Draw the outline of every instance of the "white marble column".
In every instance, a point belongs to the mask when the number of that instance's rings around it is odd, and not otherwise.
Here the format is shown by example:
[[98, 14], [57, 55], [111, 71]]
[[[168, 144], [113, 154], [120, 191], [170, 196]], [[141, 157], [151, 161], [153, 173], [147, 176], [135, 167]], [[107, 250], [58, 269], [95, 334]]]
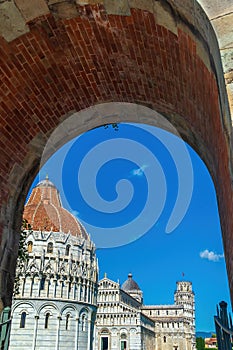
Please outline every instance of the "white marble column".
[[78, 343], [79, 329], [79, 319], [77, 316], [76, 320], [75, 331], [75, 350], [78, 350]]
[[89, 296], [90, 288], [89, 281], [87, 281], [86, 286], [86, 301], [88, 304], [89, 300]]
[[35, 320], [34, 329], [33, 337], [32, 350], [35, 350], [36, 348], [36, 340], [37, 336], [38, 322], [39, 316], [35, 316]]
[[72, 284], [72, 296], [75, 301], [76, 295], [76, 281], [73, 281]]
[[70, 283], [71, 283], [69, 279], [67, 279], [65, 283], [66, 283], [66, 298], [69, 299], [70, 289], [69, 291], [70, 287]]
[[63, 280], [61, 279], [59, 279], [60, 293], [60, 298], [64, 297], [63, 296]]
[[38, 296], [40, 297], [41, 283], [41, 281], [42, 277], [39, 277], [38, 282]]
[[56, 339], [56, 346], [55, 350], [59, 350], [59, 344], [60, 330], [60, 326], [61, 316], [58, 316], [57, 332]]
[[[25, 285], [26, 283], [26, 279], [25, 274], [22, 280], [22, 296], [24, 296]], [[20, 291], [20, 288], [19, 289]]]
[[90, 345], [91, 339], [91, 320], [88, 319], [87, 322], [87, 327], [88, 337], [87, 346], [87, 350], [91, 350], [91, 343]]

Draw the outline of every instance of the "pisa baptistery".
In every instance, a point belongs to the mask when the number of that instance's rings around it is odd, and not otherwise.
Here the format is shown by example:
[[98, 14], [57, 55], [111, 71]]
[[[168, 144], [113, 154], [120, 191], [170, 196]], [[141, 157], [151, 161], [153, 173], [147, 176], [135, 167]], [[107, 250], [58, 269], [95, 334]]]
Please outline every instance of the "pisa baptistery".
[[62, 206], [59, 191], [47, 177], [33, 189], [24, 210], [24, 218], [30, 225], [32, 230], [28, 229], [26, 241], [28, 252], [28, 260], [17, 268], [18, 290], [12, 305], [12, 321], [10, 343], [10, 350], [28, 349], [39, 350], [63, 350], [68, 349], [91, 350], [94, 333], [94, 324], [96, 315], [98, 272], [98, 267], [95, 252], [95, 246], [81, 223]]

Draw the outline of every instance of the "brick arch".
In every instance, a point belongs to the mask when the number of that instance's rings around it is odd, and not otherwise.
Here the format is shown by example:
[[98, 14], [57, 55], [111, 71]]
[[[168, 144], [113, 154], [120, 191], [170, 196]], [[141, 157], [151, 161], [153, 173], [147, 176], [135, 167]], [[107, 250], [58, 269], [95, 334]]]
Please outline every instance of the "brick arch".
[[[186, 0], [180, 1], [168, 0], [153, 1], [135, 0], [125, 1], [96, 0], [80, 1], [53, 2], [42, 0], [36, 0], [37, 5], [29, 1], [16, 0], [2, 4], [0, 16], [6, 11], [8, 15], [0, 23], [0, 89], [1, 151], [0, 174], [0, 232], [1, 236], [0, 285], [0, 293], [3, 306], [10, 305], [20, 223], [24, 200], [33, 178], [38, 170], [44, 147], [51, 133], [65, 120], [72, 115], [79, 119], [79, 133], [104, 123], [107, 119], [95, 112], [88, 119], [83, 119], [81, 111], [92, 106], [110, 102], [131, 103], [139, 106], [146, 106], [167, 118], [199, 154], [208, 166], [214, 181], [218, 199], [230, 288], [233, 294], [233, 268], [231, 257], [233, 223], [231, 143], [231, 126], [218, 46], [212, 27], [196, 1]], [[118, 122], [116, 116], [109, 111], [108, 122]], [[122, 111], [122, 121], [127, 121], [127, 115]]]

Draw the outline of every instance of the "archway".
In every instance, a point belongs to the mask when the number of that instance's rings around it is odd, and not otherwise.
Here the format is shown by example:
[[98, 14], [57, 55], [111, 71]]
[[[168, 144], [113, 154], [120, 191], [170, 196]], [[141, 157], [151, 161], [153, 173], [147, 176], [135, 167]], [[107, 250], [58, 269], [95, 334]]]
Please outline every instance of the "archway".
[[[222, 254], [221, 233], [214, 187], [209, 174], [204, 164], [195, 152], [185, 145], [192, 156], [193, 177], [186, 158], [179, 145], [183, 141], [163, 130], [141, 124], [129, 124], [119, 123], [117, 132], [109, 125], [107, 129], [103, 126], [83, 134], [75, 140], [72, 140], [58, 151], [40, 172], [34, 182], [33, 187], [47, 175], [59, 190], [63, 206], [79, 218], [96, 245], [101, 279], [105, 273], [110, 280], [123, 282], [128, 272], [132, 272], [143, 291], [144, 303], [151, 305], [158, 302], [157, 298], [161, 298], [160, 303], [171, 302], [174, 279], [192, 281], [196, 299], [196, 315], [198, 330], [207, 328], [200, 328], [201, 311], [205, 310], [206, 319], [211, 324], [216, 305], [221, 297], [228, 302], [227, 288], [224, 259]], [[176, 156], [182, 160], [182, 171], [185, 176], [186, 186], [191, 187], [192, 197], [187, 209], [182, 212], [182, 222], [171, 231], [167, 231], [167, 225], [174, 207], [175, 197], [177, 203], [177, 191], [181, 191], [179, 184], [179, 165]], [[162, 201], [162, 197], [158, 190], [163, 189], [163, 179], [152, 158], [159, 162], [163, 170], [167, 186], [165, 206], [157, 219], [154, 215], [158, 209], [158, 203]], [[145, 232], [143, 222], [149, 223], [152, 216], [154, 225]], [[131, 202], [124, 201], [132, 190]], [[152, 199], [145, 195], [150, 187]], [[104, 241], [98, 240], [104, 230]], [[169, 145], [172, 145], [172, 153], [169, 152]], [[193, 187], [187, 179], [193, 180]], [[106, 246], [111, 249], [98, 249]], [[124, 241], [120, 235], [123, 230]], [[87, 181], [83, 183], [82, 175]], [[213, 279], [219, 283], [212, 284]], [[124, 180], [124, 188], [120, 186]], [[117, 234], [117, 242], [113, 235]], [[97, 193], [102, 201], [96, 197]], [[208, 294], [208, 303], [205, 302]], [[153, 156], [149, 157], [149, 151]], [[148, 185], [151, 181], [154, 185]], [[213, 329], [213, 325], [208, 328]]]
[[[207, 165], [214, 180], [218, 197], [226, 259], [230, 286], [233, 291], [231, 251], [232, 243], [232, 173], [231, 146], [231, 128], [226, 94], [217, 44], [213, 31], [208, 20], [197, 3], [190, 0], [186, 1], [186, 7], [175, 5], [173, 1], [141, 2], [136, 0], [129, 3], [123, 2], [117, 5], [110, 1], [101, 2], [90, 1], [88, 5], [75, 5], [68, 2], [58, 3], [49, 7], [44, 3], [39, 7], [40, 13], [32, 14], [32, 8], [10, 5], [19, 20], [17, 24], [20, 30], [8, 31], [1, 40], [3, 86], [2, 93], [4, 97], [0, 107], [3, 130], [1, 145], [3, 149], [1, 167], [1, 298], [4, 306], [10, 305], [14, 271], [17, 254], [18, 235], [24, 200], [34, 176], [38, 169], [45, 144], [53, 130], [72, 114], [78, 123], [76, 131], [67, 129], [67, 138], [62, 141], [58, 138], [60, 144], [68, 140], [73, 132], [77, 134], [103, 124], [120, 121], [142, 122], [154, 125], [153, 116], [154, 111], [159, 112], [171, 122], [181, 135], [200, 155]], [[132, 103], [134, 110], [133, 117], [128, 117], [124, 103]], [[146, 114], [142, 114], [141, 106], [149, 107]], [[190, 8], [194, 11], [195, 17], [189, 16]], [[92, 113], [84, 109], [93, 106]], [[98, 105], [110, 101], [114, 104], [108, 104]], [[99, 106], [106, 108], [99, 111]], [[114, 111], [114, 105], [119, 109]]]

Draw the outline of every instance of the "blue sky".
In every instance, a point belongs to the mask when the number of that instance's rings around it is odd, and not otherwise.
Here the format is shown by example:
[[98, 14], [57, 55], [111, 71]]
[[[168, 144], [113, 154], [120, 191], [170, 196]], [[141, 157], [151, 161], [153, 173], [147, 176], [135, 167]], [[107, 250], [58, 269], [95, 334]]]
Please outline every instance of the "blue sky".
[[213, 317], [217, 303], [223, 300], [229, 303], [229, 294], [215, 191], [212, 180], [205, 165], [199, 157], [190, 147], [177, 137], [161, 129], [137, 124], [120, 124], [117, 131], [110, 126], [106, 128], [102, 127], [92, 130], [71, 141], [61, 148], [42, 168], [32, 186], [47, 175], [60, 191], [63, 205], [81, 220], [96, 243], [101, 279], [106, 271], [109, 278], [123, 283], [130, 271], [143, 291], [145, 304], [172, 304], [176, 281], [184, 279], [192, 282], [196, 301], [196, 330], [201, 331], [214, 331]]

